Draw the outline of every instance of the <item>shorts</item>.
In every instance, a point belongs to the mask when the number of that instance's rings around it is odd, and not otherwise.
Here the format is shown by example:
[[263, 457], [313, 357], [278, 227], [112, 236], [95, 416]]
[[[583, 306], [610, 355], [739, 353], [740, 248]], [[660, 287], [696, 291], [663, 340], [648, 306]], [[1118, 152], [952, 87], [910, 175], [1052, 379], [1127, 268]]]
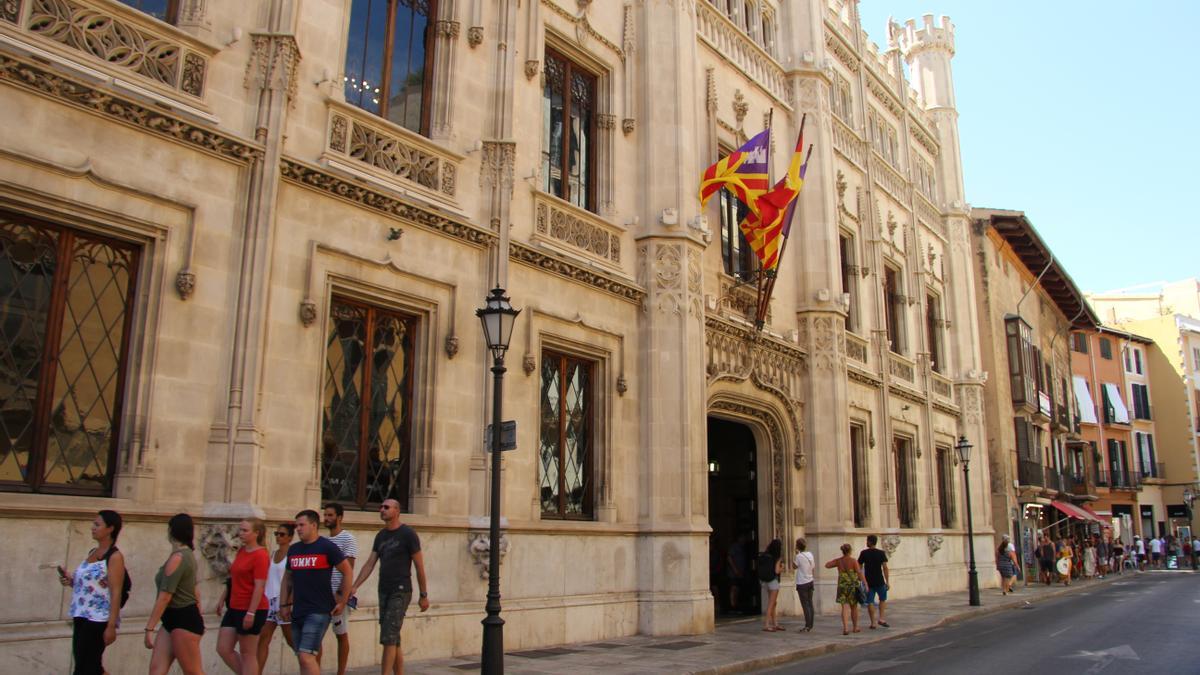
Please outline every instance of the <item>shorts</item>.
[[764, 587], [769, 591], [780, 591], [780, 582], [778, 579], [774, 579], [768, 582], [761, 582]]
[[283, 621], [278, 618], [279, 602], [279, 596], [268, 598], [269, 607], [267, 611], [266, 621], [274, 623], [278, 625], [290, 625], [291, 621]]
[[1152, 553], [1151, 555], [1153, 563], [1154, 562], [1159, 562], [1162, 558], [1162, 554], [1160, 553]]
[[398, 646], [400, 642], [400, 633], [407, 609], [411, 601], [412, 595], [412, 590], [396, 590], [389, 593], [379, 593], [380, 644], [386, 646]]
[[876, 604], [876, 595], [880, 604], [887, 601], [888, 586], [885, 584], [878, 586], [869, 586], [866, 596], [865, 605], [871, 605]]
[[332, 633], [337, 636], [346, 635], [349, 631], [349, 624], [348, 620], [350, 612], [349, 607], [346, 607], [341, 614], [331, 615], [331, 624]]
[[184, 607], [176, 608], [167, 607], [161, 616], [162, 627], [169, 632], [179, 629], [185, 630], [202, 636], [205, 631], [204, 620], [197, 606], [193, 604]]
[[292, 629], [294, 650], [297, 654], [301, 653], [316, 654], [320, 652], [322, 640], [331, 620], [330, 614], [309, 614], [301, 616], [295, 616], [292, 620]]
[[247, 630], [243, 629], [243, 623], [247, 610], [228, 609], [225, 613], [220, 624], [220, 628], [231, 628], [235, 629], [238, 635], [259, 635], [266, 621], [268, 610], [258, 610], [254, 612], [254, 618], [251, 629]]

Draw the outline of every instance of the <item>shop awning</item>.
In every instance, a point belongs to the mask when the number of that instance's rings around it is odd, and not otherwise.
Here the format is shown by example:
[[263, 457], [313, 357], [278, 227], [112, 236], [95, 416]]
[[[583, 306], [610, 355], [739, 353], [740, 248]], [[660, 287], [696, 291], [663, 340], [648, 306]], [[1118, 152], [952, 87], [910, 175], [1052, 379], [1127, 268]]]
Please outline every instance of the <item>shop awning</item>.
[[1056, 501], [1052, 501], [1051, 505], [1069, 517], [1081, 520], [1102, 523], [1103, 521], [1094, 514], [1076, 505], [1066, 502]]
[[1111, 526], [1111, 517], [1108, 518], [1101, 516], [1093, 510], [1088, 505], [1078, 505], [1080, 509], [1091, 517], [1091, 519], [1106, 526]]
[[1106, 401], [1113, 409], [1113, 422], [1124, 424], [1128, 424], [1130, 421], [1128, 411], [1120, 396], [1120, 392], [1117, 385], [1108, 383], [1103, 384], [1106, 397]]
[[1078, 410], [1080, 417], [1080, 421], [1093, 424], [1097, 424], [1096, 409], [1085, 379], [1083, 376], [1073, 376], [1073, 381], [1076, 400], [1078, 404]]

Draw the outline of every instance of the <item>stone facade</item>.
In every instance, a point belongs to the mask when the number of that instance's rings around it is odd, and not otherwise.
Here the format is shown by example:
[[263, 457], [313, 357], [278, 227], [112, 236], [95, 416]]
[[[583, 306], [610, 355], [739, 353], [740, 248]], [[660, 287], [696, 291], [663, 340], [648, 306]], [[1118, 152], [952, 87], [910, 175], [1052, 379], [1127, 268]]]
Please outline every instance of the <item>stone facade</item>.
[[[164, 522], [173, 512], [190, 511], [202, 525], [202, 598], [216, 598], [231, 524], [251, 514], [282, 521], [353, 484], [366, 509], [350, 511], [346, 526], [365, 544], [377, 526], [371, 489], [397, 490], [426, 550], [433, 609], [406, 622], [406, 655], [416, 659], [478, 652], [485, 585], [480, 572], [490, 476], [481, 430], [491, 418], [486, 351], [473, 313], [493, 285], [504, 286], [521, 312], [508, 355], [504, 413], [517, 422], [517, 450], [504, 456], [505, 551], [502, 588], [508, 650], [643, 634], [694, 634], [712, 631], [706, 419], [734, 421], [751, 430], [757, 459], [756, 540], [806, 538], [820, 561], [833, 558], [840, 543], [879, 533], [891, 555], [895, 598], [965, 587], [963, 486], [948, 454], [960, 434], [983, 446], [985, 372], [952, 89], [953, 26], [947, 21], [892, 25], [884, 52], [866, 39], [853, 1], [747, 2], [731, 13], [708, 1], [441, 0], [430, 17], [420, 133], [351, 102], [345, 68], [352, 2], [339, 0], [187, 3], [170, 24], [110, 0], [16, 1], [1, 16], [0, 204], [7, 226], [91, 237], [136, 254], [124, 297], [106, 299], [129, 316], [113, 354], [115, 380], [88, 394], [112, 404], [110, 414], [71, 421], [37, 398], [47, 427], [107, 438], [87, 495], [16, 468], [11, 450], [0, 462], [13, 491], [0, 492], [0, 537], [32, 553], [9, 580], [18, 595], [0, 610], [0, 661], [63, 673], [69, 658], [68, 597], [42, 602], [54, 564], [74, 565], [88, 550], [87, 522], [99, 508], [115, 508], [129, 519], [121, 539], [136, 585], [111, 662], [145, 663], [140, 634], [155, 570], [167, 553]], [[747, 322], [745, 291], [725, 269], [715, 206], [702, 211], [693, 195], [702, 169], [773, 119], [775, 167], [785, 165], [803, 113], [816, 148], [764, 332]], [[541, 136], [550, 54], [580, 70], [592, 119], [587, 204], [547, 190], [559, 178]], [[351, 342], [372, 354], [380, 408], [357, 407], [364, 426], [388, 420], [399, 455], [379, 454], [361, 438], [346, 469], [337, 402], [347, 402], [344, 351]], [[546, 461], [556, 447], [545, 416], [578, 403], [584, 466], [554, 465], [583, 479], [573, 490], [550, 484]], [[374, 592], [369, 587], [352, 622], [352, 666], [376, 663]], [[991, 539], [990, 468], [980, 461], [971, 474], [979, 549]], [[566, 403], [548, 390], [574, 363], [587, 377]], [[63, 29], [81, 12], [109, 18], [90, 40]], [[206, 667], [219, 670], [211, 630], [204, 640]], [[821, 574], [820, 606], [832, 605], [833, 579]], [[551, 518], [556, 498], [580, 508]], [[155, 53], [123, 49], [127, 36]], [[791, 593], [782, 595], [784, 613], [797, 613]]]

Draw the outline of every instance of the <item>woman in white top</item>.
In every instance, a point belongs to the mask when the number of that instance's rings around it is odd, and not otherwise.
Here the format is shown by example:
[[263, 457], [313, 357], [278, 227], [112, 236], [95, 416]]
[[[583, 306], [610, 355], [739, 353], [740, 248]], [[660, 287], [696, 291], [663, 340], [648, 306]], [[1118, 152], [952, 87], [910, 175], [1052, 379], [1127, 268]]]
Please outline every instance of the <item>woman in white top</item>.
[[292, 542], [296, 524], [289, 522], [278, 524], [274, 529], [274, 536], [277, 547], [272, 557], [264, 593], [269, 603], [268, 615], [258, 640], [257, 653], [259, 672], [265, 672], [265, 667], [269, 654], [270, 644], [277, 626], [282, 626], [285, 641], [289, 648], [293, 647], [293, 640], [290, 622], [281, 620], [277, 615], [279, 608], [279, 599], [281, 582], [286, 566], [288, 549]]
[[797, 552], [794, 561], [794, 566], [796, 570], [796, 589], [803, 611], [805, 619], [805, 626], [802, 631], [808, 632], [812, 629], [815, 617], [815, 612], [813, 604], [815, 561], [812, 553], [807, 551], [807, 544], [805, 538], [797, 538], [796, 543]]
[[123, 524], [121, 516], [113, 510], [102, 510], [96, 515], [91, 528], [91, 535], [97, 544], [73, 573], [69, 573], [61, 566], [57, 567], [60, 584], [72, 588], [70, 614], [73, 619], [73, 637], [74, 675], [99, 675], [103, 672], [102, 657], [106, 647], [115, 641], [125, 581], [125, 559], [115, 544]]

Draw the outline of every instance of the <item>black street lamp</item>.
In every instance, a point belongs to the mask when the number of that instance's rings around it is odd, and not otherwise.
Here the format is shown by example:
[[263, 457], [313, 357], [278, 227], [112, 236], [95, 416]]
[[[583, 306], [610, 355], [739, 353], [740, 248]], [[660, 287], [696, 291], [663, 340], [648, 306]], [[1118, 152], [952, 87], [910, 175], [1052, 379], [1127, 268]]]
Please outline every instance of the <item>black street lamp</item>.
[[503, 289], [497, 286], [490, 293], [483, 308], [477, 309], [476, 313], [482, 324], [485, 340], [493, 358], [493, 419], [491, 445], [491, 497], [489, 543], [489, 580], [486, 605], [486, 618], [482, 620], [483, 634], [481, 669], [484, 674], [500, 675], [504, 672], [503, 633], [504, 620], [500, 616], [500, 556], [501, 452], [502, 404], [503, 393], [504, 357], [509, 345], [516, 318], [520, 311], [512, 307]]
[[969, 606], [981, 606], [980, 599], [973, 539], [973, 521], [970, 495], [969, 474], [969, 462], [972, 446], [964, 436], [960, 436], [955, 447], [960, 460], [963, 466], [967, 519], [969, 555], [969, 567], [968, 578]]

